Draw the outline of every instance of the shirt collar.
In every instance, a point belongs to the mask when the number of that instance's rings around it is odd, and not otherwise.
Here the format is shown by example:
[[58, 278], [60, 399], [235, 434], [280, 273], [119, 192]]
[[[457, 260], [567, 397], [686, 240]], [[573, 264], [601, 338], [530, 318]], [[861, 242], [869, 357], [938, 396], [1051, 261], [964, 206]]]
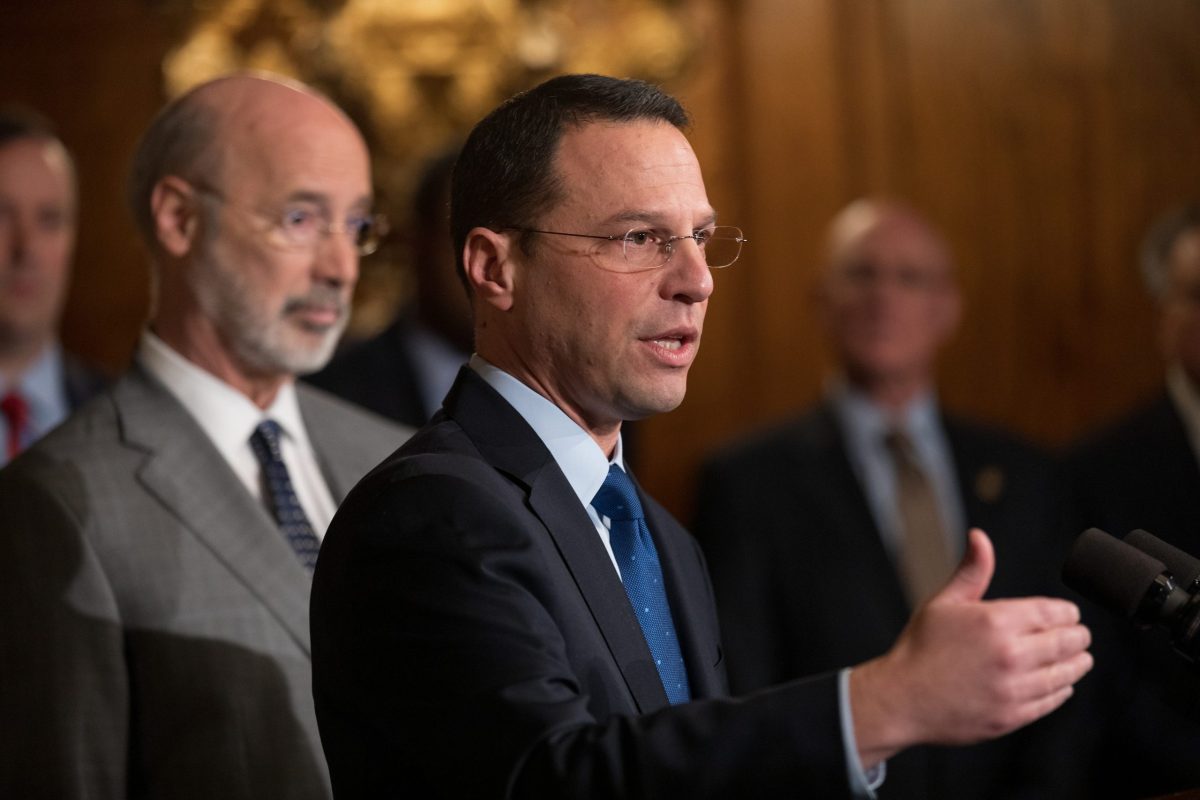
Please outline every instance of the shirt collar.
[[19, 390], [29, 406], [30, 420], [34, 429], [42, 432], [66, 417], [69, 411], [64, 389], [64, 371], [62, 349], [58, 342], [50, 342], [13, 385], [4, 384], [0, 378], [0, 398], [12, 390]]
[[[508, 373], [475, 354], [471, 356], [469, 366], [506, 400], [530, 426], [546, 446], [583, 505], [588, 506], [602, 486], [611, 464], [594, 439], [556, 405]], [[612, 462], [624, 468], [622, 443], [619, 435]]]
[[268, 410], [261, 409], [244, 394], [182, 356], [149, 330], [144, 330], [139, 345], [138, 358], [143, 367], [165, 387], [197, 421], [220, 451], [228, 455], [245, 446], [256, 426], [266, 418], [274, 419], [285, 433], [307, 447], [309, 443], [302, 421], [293, 380], [284, 383]]
[[878, 406], [864, 393], [854, 388], [846, 380], [838, 380], [831, 385], [829, 395], [835, 411], [840, 418], [847, 433], [861, 445], [869, 448], [880, 446], [886, 434], [894, 427], [901, 427], [913, 441], [924, 441], [937, 434], [939, 411], [934, 392], [927, 390], [921, 391], [898, 415], [892, 415]]

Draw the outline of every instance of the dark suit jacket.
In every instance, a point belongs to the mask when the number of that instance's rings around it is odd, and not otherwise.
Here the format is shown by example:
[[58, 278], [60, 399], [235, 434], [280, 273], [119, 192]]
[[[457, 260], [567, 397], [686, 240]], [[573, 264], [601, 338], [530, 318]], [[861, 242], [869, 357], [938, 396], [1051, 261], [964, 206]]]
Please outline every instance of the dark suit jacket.
[[[1200, 677], [1196, 668], [1172, 652], [1162, 630], [1143, 631], [1089, 603], [1083, 603], [1085, 615], [1097, 639], [1094, 690], [1084, 696], [1100, 739], [1092, 763], [1095, 797], [1141, 797], [1200, 787]], [[1067, 533], [1071, 540], [1087, 527], [1098, 527], [1120, 538], [1139, 527], [1195, 556], [1200, 556], [1200, 463], [1190, 445], [1184, 424], [1165, 392], [1124, 419], [1078, 443], [1067, 457], [1072, 503]]]
[[[732, 689], [742, 693], [801, 676], [859, 663], [884, 653], [897, 638], [911, 613], [905, 593], [850, 462], [836, 414], [824, 404], [797, 419], [729, 447], [706, 463], [701, 477], [694, 528], [709, 560], [716, 591]], [[998, 565], [990, 596], [1044, 594], [1058, 565], [1048, 554], [1053, 535], [1050, 499], [1051, 465], [1044, 456], [1012, 437], [955, 419], [944, 419], [968, 524], [986, 529], [995, 544]], [[1010, 746], [1005, 742], [978, 747], [941, 750], [918, 748], [891, 759], [880, 798], [934, 798], [1017, 797], [1026, 776], [995, 753]]]
[[[0, 472], [0, 796], [27, 798], [328, 798], [330, 791], [312, 707], [307, 606], [310, 578], [263, 507], [253, 499], [191, 416], [161, 385], [137, 367]], [[405, 431], [308, 387], [297, 387], [301, 413], [335, 500], [406, 435]]]
[[464, 368], [440, 415], [354, 489], [333, 522], [318, 564], [313, 590], [314, 693], [321, 733], [336, 792], [342, 798], [657, 797], [842, 797], [848, 792], [833, 675], [745, 700], [724, 700], [725, 681], [712, 596], [702, 557], [694, 541], [653, 499], [641, 496], [660, 557], [695, 701], [671, 708], [616, 572], [584, 508], [543, 443], [519, 415], [475, 373]]

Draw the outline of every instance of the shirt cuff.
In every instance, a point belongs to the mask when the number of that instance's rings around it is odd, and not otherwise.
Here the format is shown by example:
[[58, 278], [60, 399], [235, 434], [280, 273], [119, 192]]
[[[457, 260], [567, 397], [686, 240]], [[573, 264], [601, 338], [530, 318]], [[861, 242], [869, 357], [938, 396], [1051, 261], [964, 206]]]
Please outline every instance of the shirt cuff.
[[846, 765], [852, 797], [867, 800], [876, 800], [875, 792], [883, 783], [886, 777], [886, 762], [881, 762], [869, 770], [864, 770], [858, 755], [850, 701], [849, 683], [850, 667], [839, 671], [838, 680], [839, 710], [842, 739]]

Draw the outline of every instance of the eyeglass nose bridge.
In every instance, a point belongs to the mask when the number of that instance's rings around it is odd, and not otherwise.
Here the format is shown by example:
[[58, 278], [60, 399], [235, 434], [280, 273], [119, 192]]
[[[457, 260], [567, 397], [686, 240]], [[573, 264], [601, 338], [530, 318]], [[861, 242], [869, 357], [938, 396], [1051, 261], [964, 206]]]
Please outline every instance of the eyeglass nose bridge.
[[695, 244], [702, 261], [707, 264], [707, 257], [705, 253], [701, 248], [700, 238], [704, 233], [698, 231], [688, 234], [671, 236], [662, 243], [663, 259], [660, 265], [665, 265], [670, 261], [675, 249], [675, 242], [687, 239], [692, 240]]
[[322, 240], [327, 239], [335, 235], [347, 235], [350, 244], [360, 256], [370, 255], [376, 251], [383, 238], [387, 235], [388, 227], [383, 217], [379, 215], [372, 215], [353, 222], [325, 220], [318, 226], [317, 230]]

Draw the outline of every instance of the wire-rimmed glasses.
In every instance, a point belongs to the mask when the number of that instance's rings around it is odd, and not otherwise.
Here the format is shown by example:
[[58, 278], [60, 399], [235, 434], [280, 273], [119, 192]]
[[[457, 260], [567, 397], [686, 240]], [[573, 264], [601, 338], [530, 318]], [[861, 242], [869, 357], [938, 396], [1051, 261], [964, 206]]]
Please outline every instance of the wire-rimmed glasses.
[[317, 202], [303, 200], [288, 202], [275, 214], [242, 207], [226, 198], [221, 192], [206, 186], [194, 186], [197, 193], [211, 198], [238, 211], [256, 216], [269, 224], [279, 243], [286, 247], [297, 249], [314, 249], [320, 240], [334, 234], [349, 235], [357, 253], [361, 256], [370, 255], [376, 251], [389, 229], [387, 218], [382, 214], [351, 214], [342, 223], [332, 222], [327, 209]]
[[635, 272], [655, 269], [666, 265], [674, 252], [676, 242], [689, 239], [693, 240], [704, 256], [707, 265], [714, 269], [729, 267], [739, 258], [743, 244], [748, 241], [740, 228], [733, 226], [709, 226], [684, 235], [670, 235], [654, 229], [634, 228], [622, 235], [605, 235], [577, 233], [518, 227], [510, 227], [506, 229], [520, 232], [594, 239], [621, 243], [624, 269], [619, 271]]

